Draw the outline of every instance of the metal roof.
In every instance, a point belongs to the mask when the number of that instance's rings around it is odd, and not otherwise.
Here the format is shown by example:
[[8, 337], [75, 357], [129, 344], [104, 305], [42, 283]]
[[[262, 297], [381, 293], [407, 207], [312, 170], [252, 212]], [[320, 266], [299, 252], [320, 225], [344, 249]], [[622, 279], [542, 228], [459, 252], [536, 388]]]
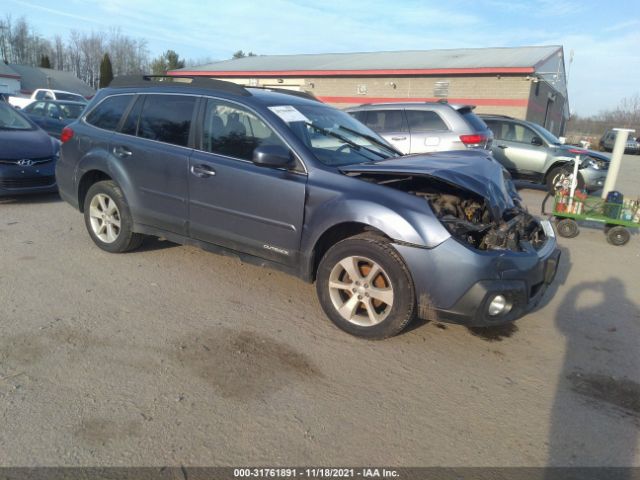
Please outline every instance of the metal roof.
[[12, 77], [18, 79], [20, 78], [20, 75], [6, 64], [4, 62], [0, 61], [0, 77]]
[[85, 97], [89, 97], [95, 95], [95, 90], [74, 75], [70, 72], [44, 68], [13, 64], [9, 64], [9, 67], [20, 75], [21, 89], [24, 92], [32, 92], [39, 88], [61, 90], [79, 94]]
[[560, 45], [545, 46], [490, 48], [478, 48], [377, 52], [255, 56], [212, 63], [195, 67], [190, 67], [173, 71], [174, 74], [196, 74], [200, 72], [233, 73], [257, 73], [261, 74], [291, 72], [306, 74], [314, 72], [340, 74], [363, 72], [414, 73], [445, 73], [459, 71], [459, 73], [478, 73], [521, 72], [533, 72], [536, 66], [562, 49]]

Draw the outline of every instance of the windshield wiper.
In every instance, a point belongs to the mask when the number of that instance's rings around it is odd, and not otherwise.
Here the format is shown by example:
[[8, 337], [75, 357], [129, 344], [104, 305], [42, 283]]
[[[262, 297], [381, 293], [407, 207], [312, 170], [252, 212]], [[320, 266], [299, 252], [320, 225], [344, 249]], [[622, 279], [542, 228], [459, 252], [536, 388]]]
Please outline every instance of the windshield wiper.
[[393, 148], [371, 135], [365, 134], [339, 124], [339, 128], [349, 132], [360, 136], [366, 139], [392, 153], [396, 155], [403, 155], [399, 151]]
[[[326, 135], [331, 136], [338, 139], [352, 147], [355, 151], [369, 160], [374, 160], [361, 153], [360, 150], [363, 149], [378, 156], [382, 158], [388, 158], [383, 154], [367, 147], [362, 145], [360, 145], [344, 136], [330, 130], [326, 128], [318, 126], [311, 122], [303, 122], [307, 125]], [[339, 126], [339, 128], [344, 128], [346, 127]]]

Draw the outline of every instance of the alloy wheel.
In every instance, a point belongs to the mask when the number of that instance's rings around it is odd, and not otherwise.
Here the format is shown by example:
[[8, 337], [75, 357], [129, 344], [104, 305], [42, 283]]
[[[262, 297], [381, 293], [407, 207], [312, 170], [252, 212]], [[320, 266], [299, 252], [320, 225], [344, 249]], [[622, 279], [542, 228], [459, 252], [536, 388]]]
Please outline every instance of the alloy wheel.
[[388, 275], [380, 265], [369, 258], [357, 256], [349, 256], [338, 262], [331, 271], [329, 278], [329, 294], [334, 307], [339, 314], [346, 320], [358, 326], [369, 327], [381, 323], [389, 314], [392, 308], [394, 299], [394, 291]]
[[93, 232], [99, 240], [105, 243], [112, 243], [116, 241], [121, 231], [121, 219], [119, 210], [114, 200], [106, 194], [100, 193], [94, 196], [90, 202], [89, 211], [90, 222]]

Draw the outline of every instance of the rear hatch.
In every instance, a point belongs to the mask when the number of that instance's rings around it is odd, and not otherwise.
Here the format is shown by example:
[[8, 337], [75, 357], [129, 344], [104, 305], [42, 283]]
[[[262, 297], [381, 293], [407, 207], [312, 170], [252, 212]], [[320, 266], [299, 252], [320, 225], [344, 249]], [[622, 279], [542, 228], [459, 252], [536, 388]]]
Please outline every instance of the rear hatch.
[[475, 106], [471, 105], [465, 105], [454, 107], [462, 116], [473, 132], [473, 135], [468, 135], [466, 139], [460, 138], [467, 147], [474, 148], [481, 148], [489, 150], [491, 148], [493, 140], [493, 133], [481, 118], [474, 113]]

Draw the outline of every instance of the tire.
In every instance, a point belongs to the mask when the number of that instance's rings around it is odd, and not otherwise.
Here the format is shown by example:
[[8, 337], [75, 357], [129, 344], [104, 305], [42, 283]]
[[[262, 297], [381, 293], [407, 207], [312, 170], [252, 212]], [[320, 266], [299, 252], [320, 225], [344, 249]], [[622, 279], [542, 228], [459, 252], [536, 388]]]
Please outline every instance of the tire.
[[[558, 166], [549, 171], [546, 177], [546, 183], [548, 192], [553, 195], [556, 191], [556, 184], [559, 180], [558, 177], [563, 174], [571, 176], [572, 172], [567, 171], [567, 169], [561, 166]], [[577, 190], [582, 190], [584, 187], [584, 180], [579, 172], [578, 174]]]
[[556, 223], [557, 234], [565, 238], [572, 238], [576, 237], [579, 233], [579, 228], [577, 223], [575, 220], [568, 218], [563, 218]]
[[[320, 261], [316, 281], [317, 294], [322, 308], [331, 321], [341, 329], [355, 336], [370, 339], [383, 339], [396, 335], [404, 329], [413, 318], [415, 310], [415, 290], [411, 276], [403, 260], [396, 250], [382, 237], [370, 234], [363, 234], [343, 240], [331, 247]], [[377, 267], [377, 274], [371, 271]], [[344, 309], [342, 314], [338, 308]]]
[[84, 203], [84, 217], [86, 227], [93, 241], [99, 248], [112, 253], [121, 253], [136, 249], [141, 245], [144, 236], [133, 232], [133, 222], [128, 205], [120, 188], [112, 181], [102, 181], [94, 184], [88, 189]]
[[623, 246], [629, 242], [630, 238], [630, 234], [629, 230], [622, 226], [612, 226], [606, 233], [607, 241], [611, 244], [615, 246]]

